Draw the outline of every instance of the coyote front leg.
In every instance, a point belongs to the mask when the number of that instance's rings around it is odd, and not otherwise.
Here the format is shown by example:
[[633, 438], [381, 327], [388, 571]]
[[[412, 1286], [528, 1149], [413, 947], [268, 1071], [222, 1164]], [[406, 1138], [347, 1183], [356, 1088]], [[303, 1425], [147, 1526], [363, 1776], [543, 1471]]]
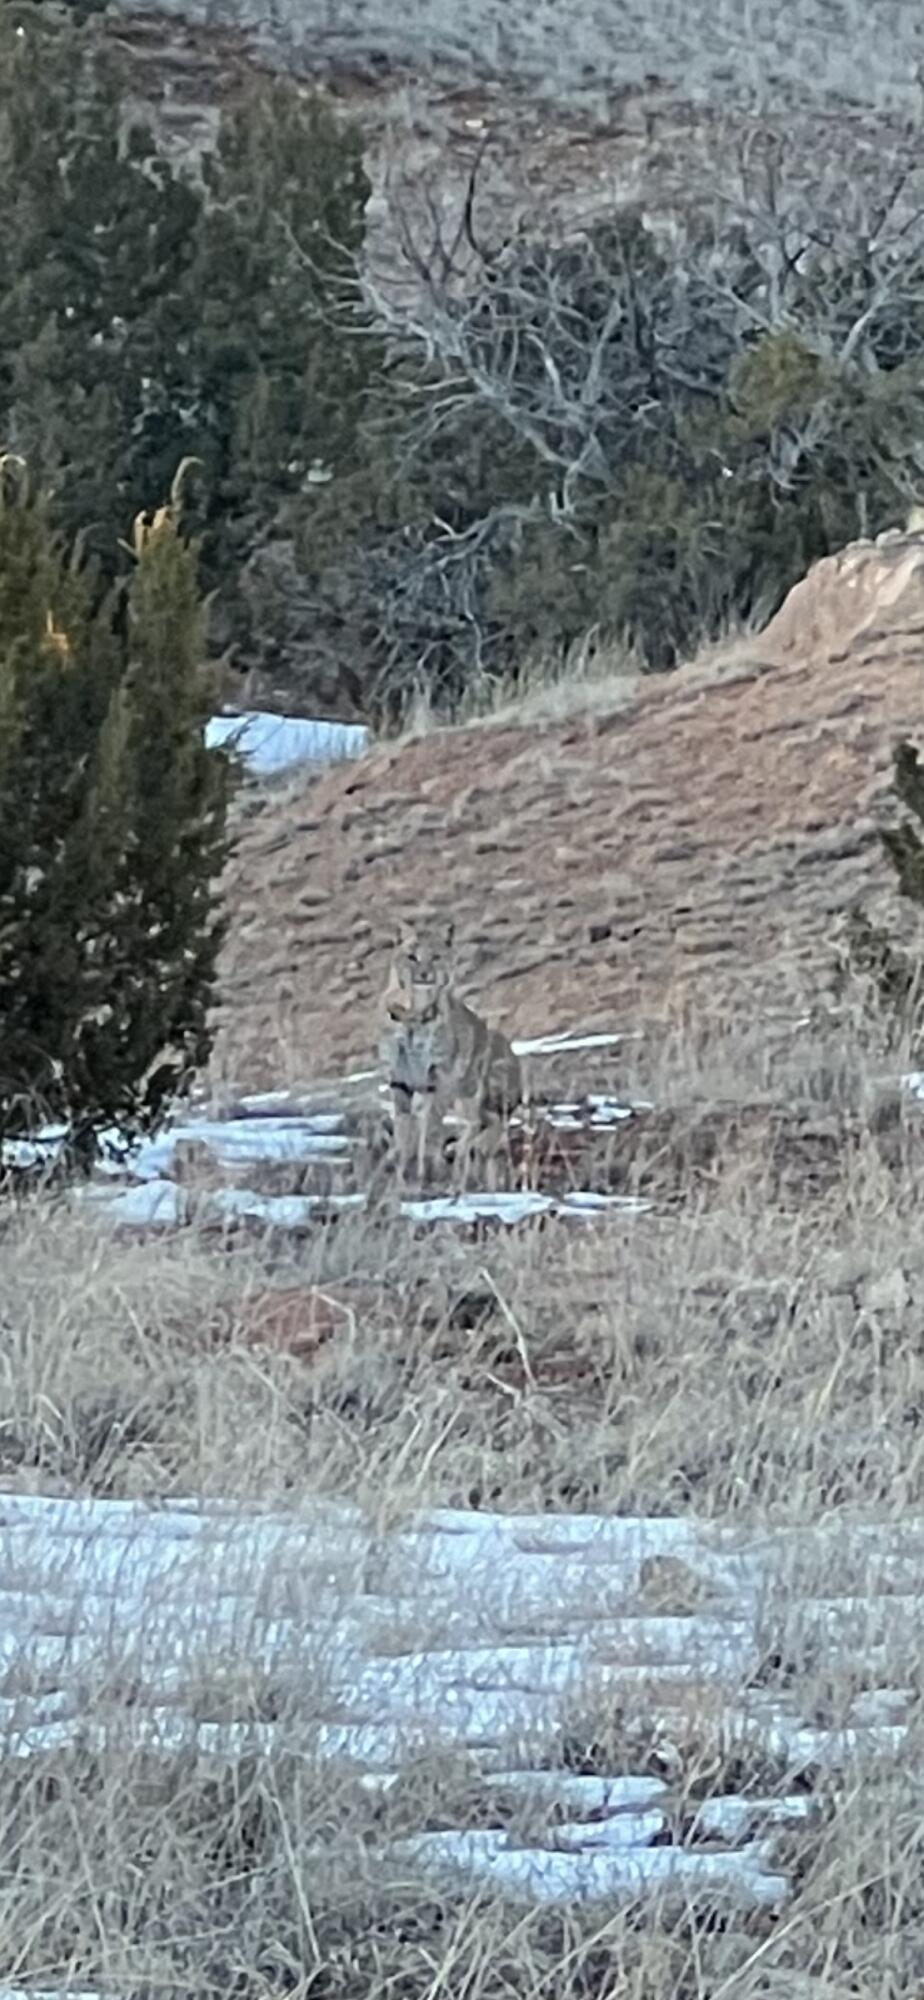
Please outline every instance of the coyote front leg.
[[506, 1129], [503, 1119], [493, 1116], [482, 1128], [480, 1136], [480, 1151], [485, 1164], [485, 1183], [488, 1190], [492, 1192], [497, 1191], [499, 1184], [499, 1159], [506, 1135]]
[[397, 1176], [400, 1184], [404, 1185], [407, 1175], [407, 1167], [413, 1144], [413, 1092], [403, 1083], [392, 1082], [392, 1093], [393, 1125]]
[[456, 1099], [454, 1108], [457, 1124], [457, 1138], [453, 1166], [453, 1179], [458, 1190], [463, 1193], [467, 1186], [477, 1130], [477, 1116], [469, 1099]]
[[434, 1101], [432, 1089], [418, 1096], [417, 1172], [418, 1183], [422, 1191], [425, 1187], [427, 1174], [429, 1133]]

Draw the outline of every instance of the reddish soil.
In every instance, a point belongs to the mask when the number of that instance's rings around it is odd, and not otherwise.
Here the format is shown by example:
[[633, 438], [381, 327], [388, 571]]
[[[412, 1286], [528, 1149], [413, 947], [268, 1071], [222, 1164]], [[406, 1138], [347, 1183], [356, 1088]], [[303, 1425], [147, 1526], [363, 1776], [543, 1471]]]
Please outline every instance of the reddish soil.
[[924, 540], [897, 536], [825, 559], [793, 593], [761, 638], [720, 669], [692, 668], [645, 686], [632, 707], [543, 726], [485, 726], [434, 734], [328, 772], [293, 800], [269, 803], [246, 827], [228, 882], [237, 918], [224, 953], [218, 1057], [225, 1075], [254, 1085], [375, 1062], [376, 1008], [394, 919], [419, 907], [452, 909], [460, 940], [460, 986], [494, 1021], [523, 1036], [561, 1028], [639, 1026], [696, 1008], [796, 1009], [828, 979], [839, 920], [854, 898], [885, 890], [889, 876], [875, 832], [897, 737], [924, 727]]

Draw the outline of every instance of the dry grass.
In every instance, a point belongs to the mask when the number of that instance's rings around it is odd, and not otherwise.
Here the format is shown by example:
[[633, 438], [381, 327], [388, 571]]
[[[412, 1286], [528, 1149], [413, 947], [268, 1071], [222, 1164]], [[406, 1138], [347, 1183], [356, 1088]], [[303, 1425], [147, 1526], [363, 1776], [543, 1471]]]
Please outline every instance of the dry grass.
[[[296, 1249], [267, 1239], [220, 1250], [193, 1229], [169, 1242], [113, 1241], [90, 1216], [42, 1201], [5, 1218], [0, 1281], [0, 1460], [9, 1484], [120, 1495], [198, 1493], [305, 1508], [320, 1495], [349, 1496], [381, 1527], [432, 1501], [513, 1509], [696, 1514], [748, 1529], [785, 1525], [793, 1532], [791, 1566], [762, 1610], [767, 1666], [763, 1679], [820, 1722], [844, 1721], [865, 1680], [828, 1660], [823, 1638], [793, 1606], [862, 1580], [850, 1524], [862, 1515], [901, 1523], [924, 1499], [924, 1371], [919, 1338], [924, 1259], [916, 1240], [923, 1176], [912, 1128], [896, 1165], [862, 1124], [824, 1195], [779, 1203], [760, 1159], [730, 1147], [708, 1185], [684, 1206], [586, 1231], [564, 1226], [472, 1242], [349, 1217]], [[46, 1985], [68, 1979], [111, 1994], [261, 1995], [320, 1992], [357, 2000], [463, 1992], [473, 2000], [591, 2000], [906, 2000], [924, 1974], [920, 1817], [910, 1772], [918, 1768], [920, 1634], [910, 1633], [881, 1666], [882, 1683], [910, 1687], [912, 1737], [903, 1763], [812, 1782], [812, 1815], [771, 1838], [797, 1889], [783, 1915], [715, 1916], [673, 1901], [639, 1910], [532, 1911], [487, 1894], [439, 1893], [381, 1852], [386, 1834], [459, 1822], [467, 1768], [416, 1766], [386, 1804], [311, 1751], [321, 1670], [284, 1657], [257, 1673], [204, 1650], [200, 1716], [286, 1719], [286, 1747], [215, 1760], [141, 1750], [114, 1701], [106, 1746], [0, 1761], [5, 1863], [0, 1873], [0, 1961], [7, 1976]], [[792, 1107], [872, 1102], [884, 1057], [841, 1026], [783, 1033], [754, 1078], [755, 1024], [719, 1023], [693, 1040], [681, 1021], [658, 1052], [638, 1044], [636, 1082], [652, 1095], [669, 1084], [689, 1103], [788, 1096]], [[587, 1687], [560, 1746], [571, 1768], [665, 1772], [676, 1786], [674, 1839], [694, 1842], [697, 1801], [725, 1790], [765, 1797], [785, 1788], [785, 1772], [744, 1736], [730, 1736], [707, 1690], [683, 1692], [669, 1751], [643, 1690], [631, 1718]], [[247, 1305], [270, 1284], [319, 1286], [354, 1303], [351, 1325], [307, 1362], [250, 1345]], [[819, 1574], [811, 1530], [836, 1513], [844, 1520], [843, 1558]], [[484, 1824], [484, 1801], [470, 1794], [471, 1823]], [[428, 1637], [395, 1633], [398, 1650]]]
[[[602, 117], [615, 80], [625, 89], [655, 76], [704, 98], [750, 98], [768, 87], [788, 95], [830, 95], [903, 111], [917, 111], [912, 68], [918, 52], [915, 20], [894, 0], [877, 0], [865, 11], [843, 1], [826, 8], [820, 0], [793, 0], [783, 8], [767, 0], [720, 0], [706, 19], [692, 0], [673, 0], [652, 10], [632, 0], [591, 0], [589, 7], [562, 9], [556, 0], [539, 0], [532, 6], [503, 6], [500, 0], [472, 0], [462, 16], [445, 0], [352, 0], [333, 6], [324, 0], [276, 0], [271, 29], [280, 47], [309, 52], [313, 67], [326, 64], [371, 73], [383, 62], [407, 66], [413, 75], [449, 64], [471, 77], [502, 76], [510, 85], [530, 85], [554, 100], [585, 96], [598, 101]], [[233, 0], [219, 0], [210, 17], [211, 30], [239, 25], [240, 8]], [[185, 12], [177, 0], [170, 0], [163, 12]]]
[[514, 683], [489, 677], [472, 680], [450, 717], [435, 711], [425, 693], [412, 703], [402, 728], [401, 741], [416, 740], [446, 726], [468, 728], [474, 725], [527, 727], [611, 713], [631, 704], [644, 680], [643, 662], [629, 645], [608, 640], [592, 629], [570, 648], [563, 658], [538, 652], [524, 661]]
[[[219, 2000], [320, 1992], [354, 2000], [381, 2000], [395, 1992], [428, 2000], [449, 1990], [480, 2000], [666, 2000], [897, 2000], [919, 1990], [924, 1963], [919, 1787], [902, 1771], [859, 1770], [846, 1788], [820, 1785], [807, 1820], [773, 1836], [774, 1855], [797, 1876], [797, 1892], [785, 1915], [776, 1918], [690, 1910], [675, 1896], [643, 1910], [524, 1910], [498, 1896], [443, 1893], [383, 1856], [383, 1842], [412, 1826], [446, 1824], [464, 1799], [465, 1773], [422, 1764], [384, 1804], [347, 1771], [318, 1766], [307, 1751], [268, 1757], [255, 1753], [209, 1768], [191, 1753], [166, 1757], [137, 1750], [114, 1729], [106, 1750], [0, 1763], [5, 1860], [0, 1876], [0, 1956], [10, 1979], [147, 1999], [166, 1992]], [[677, 1797], [677, 1837], [695, 1843], [696, 1803], [722, 1783], [723, 1772], [702, 1736], [690, 1736]], [[748, 1769], [746, 1746], [724, 1752], [724, 1778], [766, 1797], [781, 1781], [764, 1763]], [[499, 1801], [493, 1822], [516, 1831], [516, 1810]], [[651, 1768], [665, 1768], [653, 1748]]]
[[[471, 681], [450, 718], [435, 711], [423, 692], [410, 707], [401, 731], [401, 742], [417, 740], [445, 727], [469, 728], [476, 724], [501, 727], [531, 727], [608, 716], [631, 707], [646, 687], [651, 692], [658, 684], [631, 643], [609, 637], [593, 627], [569, 648], [564, 656], [538, 651], [524, 660], [514, 683], [489, 677]], [[705, 688], [740, 677], [750, 678], [759, 670], [757, 623], [742, 624], [704, 642], [672, 678]]]
[[[0, 1287], [0, 1469], [17, 1482], [55, 1482], [113, 1494], [198, 1492], [250, 1500], [337, 1492], [397, 1513], [428, 1503], [643, 1513], [694, 1509], [697, 1514], [814, 1519], [834, 1502], [912, 1504], [924, 1494], [924, 1369], [915, 1332], [924, 1286], [924, 1257], [915, 1238], [924, 1174], [915, 1111], [895, 1116], [888, 1152], [875, 1125], [887, 1063], [895, 1076], [902, 1055], [864, 1047], [844, 1019], [814, 1027], [804, 1017], [770, 1023], [720, 1020], [692, 1032], [681, 1016], [658, 1048], [630, 1041], [623, 1050], [627, 1093], [678, 1108], [670, 1133], [672, 1201], [647, 1216], [619, 1215], [605, 1227], [561, 1222], [472, 1241], [439, 1229], [414, 1236], [391, 1210], [350, 1213], [296, 1245], [242, 1238], [223, 1250], [193, 1227], [171, 1240], [114, 1240], [91, 1214], [37, 1201], [5, 1219]], [[253, 1302], [273, 1286], [318, 1288], [349, 1308], [343, 1328], [307, 1361], [254, 1344]], [[724, 1151], [678, 1203], [686, 1131], [719, 1104], [729, 1121]], [[779, 1199], [780, 1161], [763, 1151], [762, 1106], [789, 1108], [787, 1199]], [[800, 1185], [802, 1130], [827, 1145], [824, 1186]], [[633, 1175], [656, 1187], [664, 1132], [656, 1119]], [[617, 1127], [609, 1144], [616, 1164], [626, 1143]]]
[[[842, 923], [833, 919], [829, 931], [830, 962], [824, 991], [806, 991], [802, 969], [781, 951], [772, 1003], [745, 1013], [741, 1004], [704, 1009], [681, 976], [663, 988], [658, 1033], [626, 1037], [619, 1050], [620, 1090], [628, 1101], [646, 1101], [683, 1110], [726, 1104], [751, 1105], [763, 1101], [807, 1113], [820, 1108], [850, 1110], [871, 1125], [885, 1093], [895, 1094], [900, 1077], [920, 1066], [921, 1050], [877, 1011], [870, 983], [856, 978], [849, 964]], [[909, 948], [917, 943], [917, 926], [909, 927]], [[890, 902], [887, 921], [894, 921]]]

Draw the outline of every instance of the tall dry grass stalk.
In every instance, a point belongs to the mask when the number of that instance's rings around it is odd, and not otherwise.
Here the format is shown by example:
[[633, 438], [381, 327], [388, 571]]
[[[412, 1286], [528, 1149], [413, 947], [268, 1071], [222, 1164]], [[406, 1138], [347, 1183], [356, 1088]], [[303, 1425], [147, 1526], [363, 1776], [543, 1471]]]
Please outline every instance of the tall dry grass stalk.
[[[922, 1190], [917, 1112], [893, 1109], [890, 1148], [878, 1131], [893, 1052], [866, 1048], [843, 1021], [820, 1027], [742, 1022], [667, 1032], [659, 1050], [624, 1044], [625, 1084], [658, 1104], [674, 1104], [668, 1133], [654, 1116], [639, 1168], [658, 1184], [659, 1148], [677, 1162], [668, 1205], [587, 1225], [564, 1221], [471, 1240], [446, 1228], [416, 1234], [388, 1208], [351, 1214], [297, 1242], [239, 1239], [219, 1250], [205, 1230], [118, 1243], [93, 1214], [38, 1200], [6, 1218], [0, 1276], [0, 1468], [17, 1481], [50, 1479], [110, 1493], [187, 1491], [299, 1501], [334, 1491], [400, 1510], [433, 1502], [494, 1506], [810, 1517], [837, 1502], [912, 1505], [921, 1494], [921, 1447], [913, 1415], [922, 1387], [916, 1328], [924, 1266], [914, 1227]], [[276, 1285], [322, 1291], [342, 1304], [340, 1329], [306, 1362], [260, 1345], [255, 1302]], [[717, 1157], [684, 1187], [684, 1132], [721, 1109]], [[735, 1113], [787, 1109], [771, 1161], [761, 1123]], [[803, 1175], [802, 1129], [825, 1150], [825, 1185], [816, 1185], [808, 1141]], [[628, 1140], [615, 1128], [613, 1159]]]
[[[784, 1105], [795, 1146], [801, 1121], [841, 1133], [828, 1181], [780, 1188], [744, 1123], [733, 1118], [711, 1174], [647, 1215], [468, 1240], [450, 1231], [412, 1234], [394, 1213], [352, 1214], [296, 1244], [270, 1238], [222, 1244], [194, 1227], [168, 1240], [115, 1240], [98, 1217], [49, 1198], [4, 1215], [0, 1265], [0, 1467], [7, 1485], [110, 1495], [210, 1495], [242, 1509], [267, 1502], [303, 1516], [331, 1497], [353, 1501], [381, 1535], [432, 1502], [512, 1510], [694, 1515], [722, 1525], [746, 1549], [774, 1534], [783, 1553], [759, 1610], [764, 1662], [757, 1684], [734, 1695], [745, 1721], [730, 1729], [714, 1687], [680, 1688], [666, 1743], [662, 1693], [639, 1687], [631, 1716], [590, 1684], [576, 1689], [557, 1754], [575, 1769], [658, 1770], [671, 1776], [675, 1838], [695, 1841], [698, 1804], [719, 1792], [773, 1797], [794, 1781], [746, 1725], [769, 1693], [832, 1727], [879, 1688], [900, 1690], [910, 1733], [900, 1758], [800, 1780], [812, 1810], [772, 1836], [772, 1856], [795, 1885], [782, 1914], [707, 1913], [675, 1899], [643, 1907], [529, 1910], [502, 1895], [433, 1886], [413, 1861], [387, 1857], [388, 1842], [422, 1826], [484, 1825], [485, 1799], [464, 1759], [415, 1757], [387, 1799], [316, 1753], [317, 1720], [326, 1715], [326, 1639], [302, 1604], [299, 1647], [256, 1661], [203, 1628], [194, 1713], [205, 1721], [280, 1724], [275, 1744], [257, 1734], [222, 1755], [140, 1742], [125, 1688], [137, 1680], [130, 1659], [100, 1660], [89, 1708], [103, 1732], [85, 1744], [14, 1758], [17, 1688], [9, 1666], [0, 1757], [0, 1964], [7, 1979], [121, 1995], [262, 1996], [324, 1992], [359, 2000], [465, 1993], [472, 2000], [665, 2000], [907, 2000], [924, 1970], [920, 1813], [920, 1638], [911, 1583], [882, 1575], [884, 1591], [911, 1591], [904, 1619], [862, 1629], [854, 1662], [831, 1653], [825, 1604], [870, 1590], [870, 1556], [858, 1524], [877, 1522], [913, 1581], [924, 1487], [924, 1369], [918, 1337], [924, 1278], [917, 1226], [923, 1188], [915, 1111], [900, 1118], [900, 1144], [884, 1152], [875, 1109], [894, 1054], [840, 1023], [785, 1023], [762, 1068], [755, 1023], [677, 1024], [659, 1049], [626, 1044], [626, 1081], [693, 1121], [719, 1106]], [[337, 1332], [306, 1359], [253, 1344], [268, 1291], [320, 1290], [349, 1307]], [[382, 1647], [406, 1654], [441, 1639], [408, 1605]], [[529, 1835], [512, 1802], [500, 1822]]]

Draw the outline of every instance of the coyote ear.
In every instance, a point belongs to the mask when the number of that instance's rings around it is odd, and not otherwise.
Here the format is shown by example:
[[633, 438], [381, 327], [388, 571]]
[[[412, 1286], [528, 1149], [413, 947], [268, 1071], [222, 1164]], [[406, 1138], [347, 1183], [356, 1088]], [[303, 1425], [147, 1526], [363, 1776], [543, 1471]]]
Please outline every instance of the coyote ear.
[[416, 941], [417, 932], [415, 923], [410, 919], [402, 917], [398, 921], [396, 935], [396, 942], [404, 946], [409, 945]]
[[444, 944], [447, 951], [451, 949], [453, 945], [455, 936], [455, 925], [452, 920], [445, 925], [444, 934]]

